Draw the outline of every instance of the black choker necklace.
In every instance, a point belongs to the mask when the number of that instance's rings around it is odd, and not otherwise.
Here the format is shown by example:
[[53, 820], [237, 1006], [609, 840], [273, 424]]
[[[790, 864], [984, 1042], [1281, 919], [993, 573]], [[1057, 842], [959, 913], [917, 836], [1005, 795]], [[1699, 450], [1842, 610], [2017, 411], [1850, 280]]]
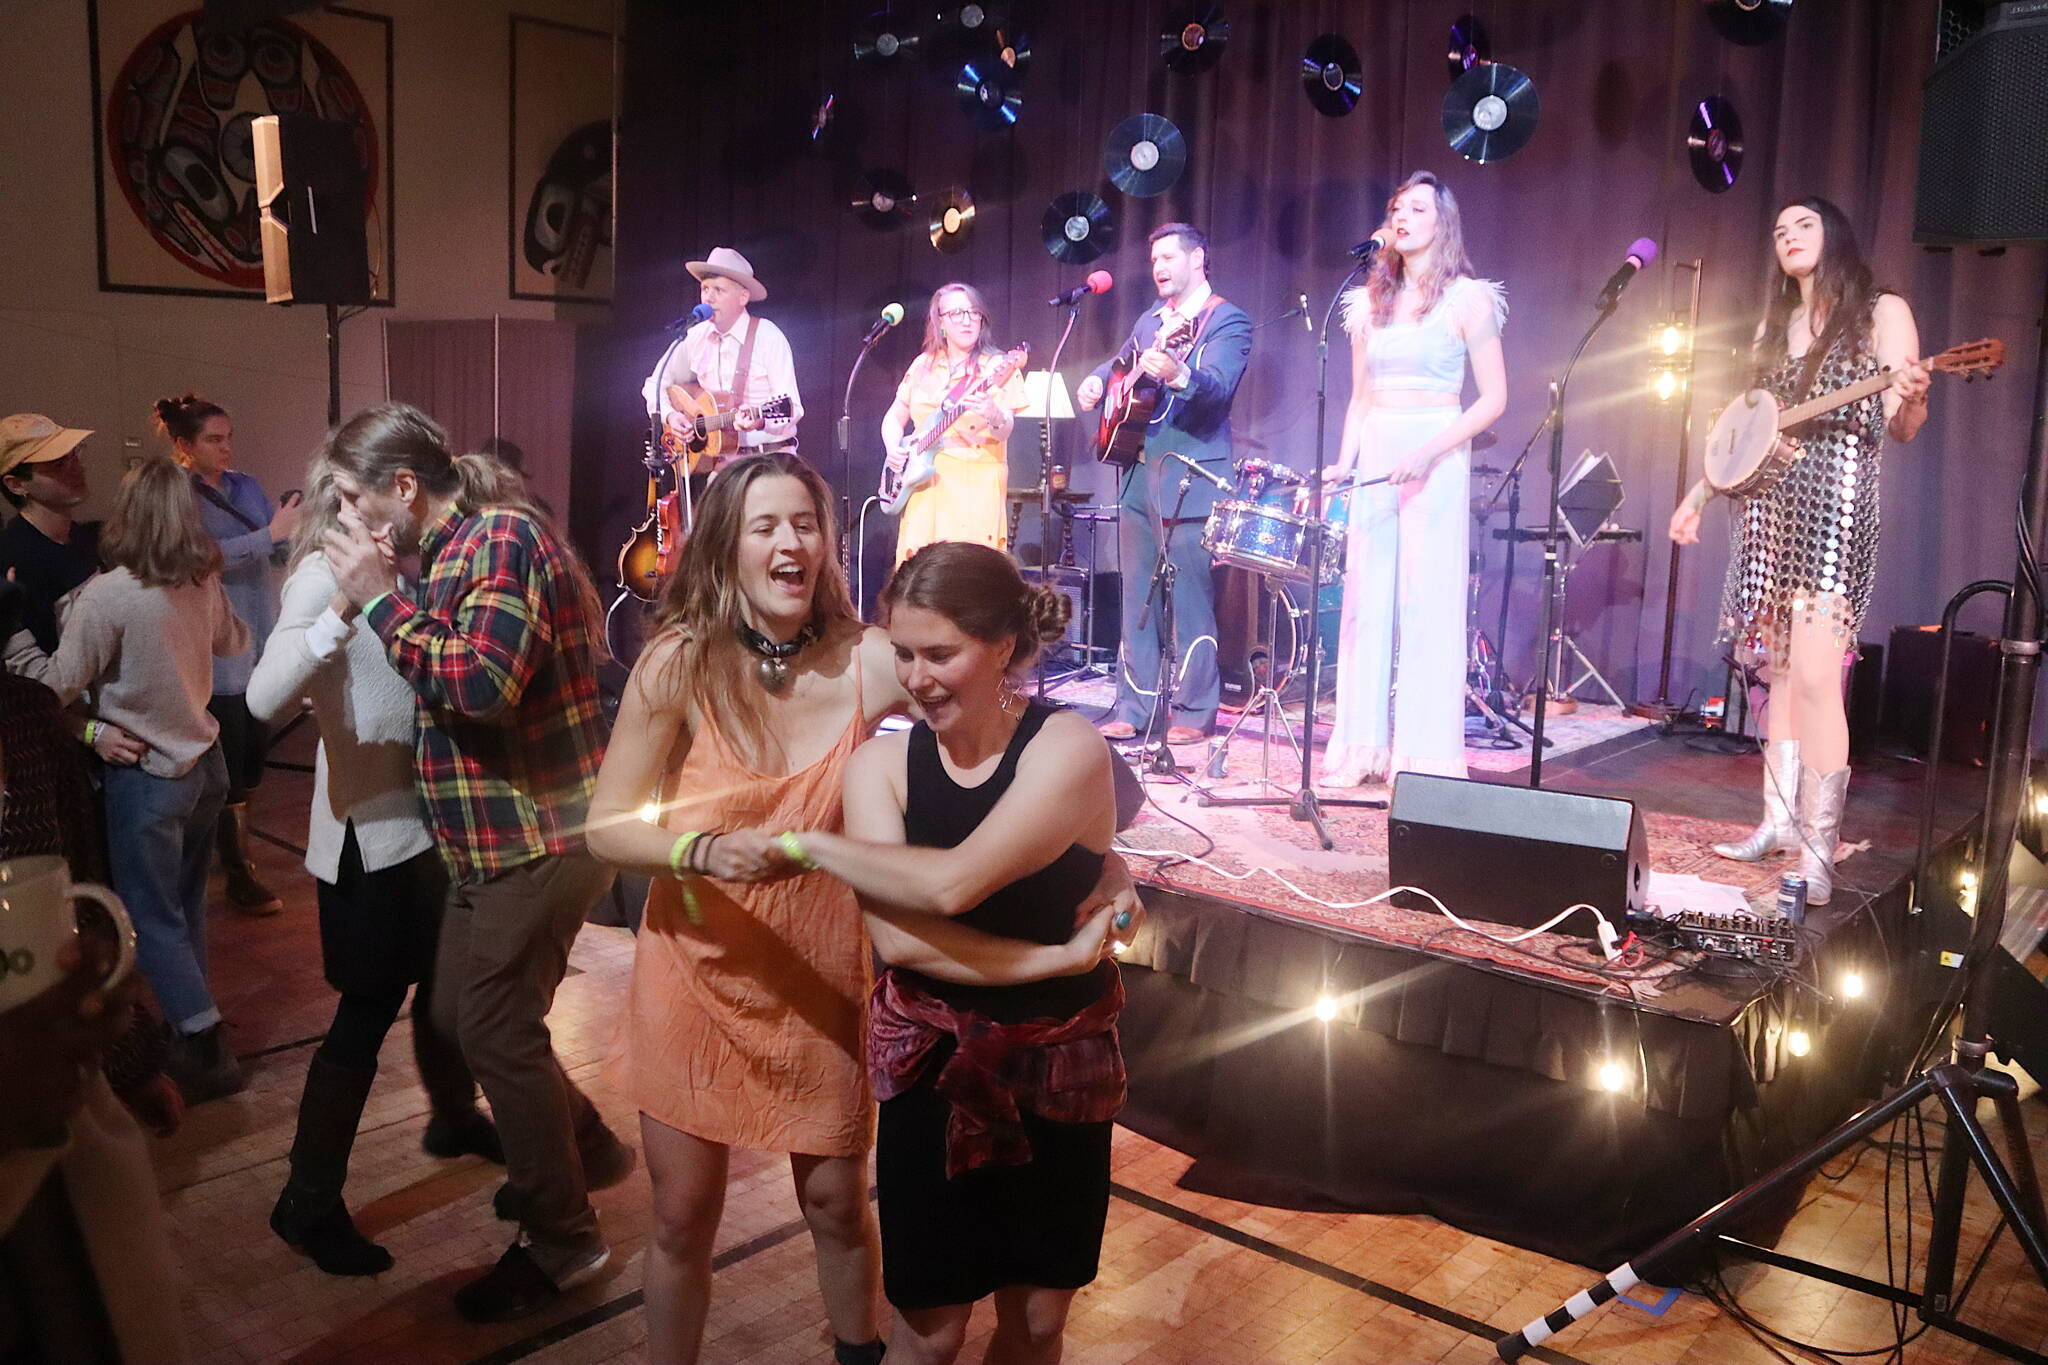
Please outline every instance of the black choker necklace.
[[790, 671], [788, 662], [818, 637], [816, 625], [807, 623], [792, 640], [777, 643], [741, 621], [735, 624], [736, 634], [743, 645], [758, 656], [757, 675], [763, 686], [771, 692], [779, 692], [787, 685]]

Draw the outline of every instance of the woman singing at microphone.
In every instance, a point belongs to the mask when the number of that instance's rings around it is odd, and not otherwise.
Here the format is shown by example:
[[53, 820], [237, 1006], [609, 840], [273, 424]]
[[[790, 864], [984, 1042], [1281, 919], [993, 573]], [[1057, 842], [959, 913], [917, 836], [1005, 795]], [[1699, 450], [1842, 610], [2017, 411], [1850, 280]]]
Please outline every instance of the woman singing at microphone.
[[[1801, 426], [1801, 455], [1775, 484], [1738, 503], [1720, 621], [1740, 652], [1759, 665], [1770, 689], [1763, 780], [1765, 820], [1745, 841], [1714, 846], [1721, 856], [1746, 862], [1798, 850], [1810, 905], [1831, 899], [1833, 865], [1850, 771], [1843, 674], [1873, 585], [1878, 535], [1879, 463], [1886, 437], [1911, 442], [1927, 418], [1928, 371], [1919, 361], [1919, 338], [1911, 309], [1901, 296], [1878, 288], [1849, 221], [1835, 204], [1815, 196], [1783, 207], [1773, 228], [1774, 264], [1753, 351], [1754, 383], [1787, 404], [1848, 385], [1888, 367], [1896, 376], [1883, 391]], [[1715, 489], [1702, 478], [1670, 518], [1669, 536], [1680, 545], [1697, 543], [1701, 513]]]
[[[1469, 443], [1504, 411], [1506, 383], [1501, 334], [1507, 306], [1501, 285], [1475, 277], [1464, 247], [1459, 209], [1451, 191], [1429, 172], [1417, 172], [1401, 185], [1388, 204], [1381, 250], [1364, 283], [1344, 296], [1344, 323], [1352, 344], [1352, 392], [1331, 480], [1385, 478], [1350, 494], [1347, 573], [1341, 617], [1336, 723], [1323, 762], [1322, 785], [1353, 788], [1407, 770], [1463, 777]], [[1468, 362], [1478, 396], [1461, 407]], [[1398, 648], [1399, 684], [1392, 677]]]
[[[964, 413], [942, 437], [932, 455], [937, 477], [912, 493], [902, 510], [897, 551], [899, 565], [924, 544], [945, 540], [967, 541], [1003, 549], [1007, 547], [1007, 439], [1025, 402], [1022, 376], [1014, 374], [991, 392], [971, 399]], [[971, 285], [955, 281], [940, 287], [929, 302], [924, 348], [908, 369], [880, 426], [892, 476], [903, 476], [908, 459], [906, 439], [948, 398], [973, 391], [996, 369], [1001, 353], [989, 340], [989, 311], [982, 294]]]

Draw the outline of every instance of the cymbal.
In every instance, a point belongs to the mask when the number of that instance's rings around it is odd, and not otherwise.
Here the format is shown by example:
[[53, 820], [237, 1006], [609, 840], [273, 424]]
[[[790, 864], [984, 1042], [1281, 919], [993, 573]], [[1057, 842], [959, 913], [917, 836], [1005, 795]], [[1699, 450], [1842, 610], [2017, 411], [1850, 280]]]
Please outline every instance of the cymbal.
[[1482, 477], [1486, 478], [1497, 477], [1504, 473], [1503, 469], [1487, 464], [1475, 464], [1470, 467], [1470, 474], [1475, 477]]

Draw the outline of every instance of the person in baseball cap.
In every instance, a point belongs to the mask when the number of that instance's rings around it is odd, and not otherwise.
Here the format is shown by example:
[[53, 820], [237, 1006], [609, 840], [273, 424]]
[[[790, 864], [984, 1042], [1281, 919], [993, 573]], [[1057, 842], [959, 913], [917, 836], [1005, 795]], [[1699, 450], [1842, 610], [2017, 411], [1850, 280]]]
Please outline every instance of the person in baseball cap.
[[20, 413], [0, 419], [0, 493], [17, 514], [0, 529], [0, 578], [12, 572], [25, 597], [22, 624], [46, 653], [55, 652], [58, 642], [59, 602], [98, 570], [98, 523], [76, 521], [73, 514], [86, 497], [87, 483], [79, 448], [91, 431], [65, 427], [40, 414]]
[[[22, 465], [50, 463], [62, 459], [93, 433], [89, 430], [63, 427], [46, 416], [33, 413], [17, 413], [0, 420], [0, 476], [12, 474]], [[8, 499], [17, 507], [23, 506], [23, 498], [12, 496]]]

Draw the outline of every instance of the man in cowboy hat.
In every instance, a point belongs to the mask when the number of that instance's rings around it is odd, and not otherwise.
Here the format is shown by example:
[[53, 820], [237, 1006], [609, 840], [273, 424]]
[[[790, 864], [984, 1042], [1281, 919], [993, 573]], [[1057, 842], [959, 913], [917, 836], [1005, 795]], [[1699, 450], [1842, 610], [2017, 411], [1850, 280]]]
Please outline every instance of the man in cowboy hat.
[[[669, 386], [695, 381], [720, 396], [720, 408], [739, 408], [734, 424], [740, 453], [796, 449], [796, 429], [804, 413], [797, 392], [792, 352], [784, 335], [772, 321], [751, 316], [747, 306], [768, 296], [745, 256], [730, 248], [717, 247], [704, 260], [688, 262], [687, 269], [700, 283], [700, 301], [712, 311], [710, 317], [693, 325], [644, 388], [649, 411], [674, 428], [681, 420], [666, 394]], [[784, 396], [789, 400], [788, 416], [762, 420], [757, 409]]]

